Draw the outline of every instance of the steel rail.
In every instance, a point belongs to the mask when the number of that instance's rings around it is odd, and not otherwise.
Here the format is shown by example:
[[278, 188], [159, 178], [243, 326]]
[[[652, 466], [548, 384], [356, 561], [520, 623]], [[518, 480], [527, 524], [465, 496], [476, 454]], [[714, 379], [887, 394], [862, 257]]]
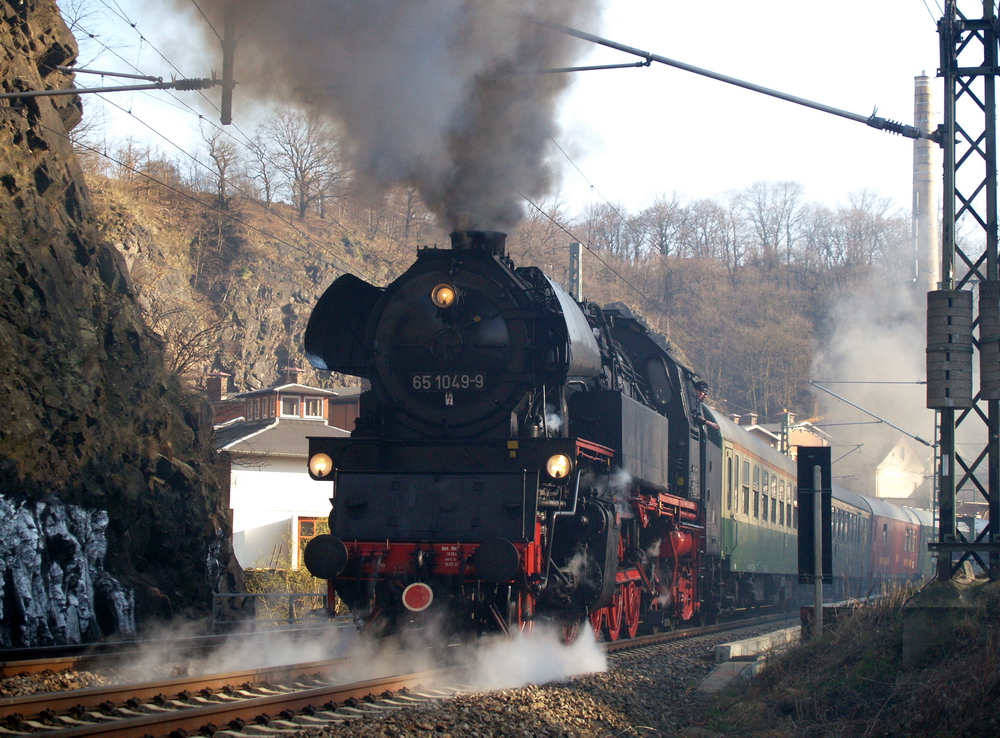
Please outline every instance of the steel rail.
[[264, 725], [279, 711], [297, 711], [335, 701], [339, 702], [352, 698], [362, 698], [369, 694], [409, 689], [463, 672], [458, 666], [443, 669], [426, 671], [303, 690], [290, 693], [243, 699], [237, 701], [199, 705], [172, 711], [116, 720], [112, 718], [89, 725], [83, 725], [65, 729], [56, 727], [36, 734], [61, 738], [76, 738], [86, 736], [105, 736], [109, 738], [142, 738], [185, 731], [189, 734], [210, 733], [223, 728], [233, 721], [242, 720], [248, 724], [262, 716]]
[[[23, 674], [36, 674], [44, 671], [83, 670], [108, 666], [141, 658], [166, 653], [174, 658], [202, 654], [235, 642], [243, 642], [257, 638], [263, 639], [273, 636], [273, 632], [257, 632], [220, 635], [194, 636], [173, 639], [139, 640], [69, 646], [53, 646], [34, 648], [8, 649], [1, 652], [5, 660], [0, 660], [0, 678]], [[274, 632], [296, 641], [305, 638], [321, 638], [331, 630], [341, 630], [344, 624], [334, 624], [324, 627], [286, 629]]]
[[728, 621], [711, 625], [640, 636], [634, 638], [603, 642], [602, 644], [606, 652], [611, 653], [645, 646], [682, 640], [763, 625], [778, 621], [796, 619], [787, 613], [778, 613], [757, 618], [742, 620]]
[[171, 698], [184, 692], [196, 692], [207, 689], [216, 691], [229, 686], [292, 679], [317, 673], [347, 663], [348, 659], [339, 658], [326, 660], [213, 674], [127, 684], [112, 685], [59, 692], [52, 692], [0, 698], [0, 719], [15, 714], [34, 714], [44, 709], [55, 711], [67, 710], [82, 706], [86, 709], [99, 710], [102, 703], [110, 702], [123, 704], [129, 699], [149, 700], [163, 694]]

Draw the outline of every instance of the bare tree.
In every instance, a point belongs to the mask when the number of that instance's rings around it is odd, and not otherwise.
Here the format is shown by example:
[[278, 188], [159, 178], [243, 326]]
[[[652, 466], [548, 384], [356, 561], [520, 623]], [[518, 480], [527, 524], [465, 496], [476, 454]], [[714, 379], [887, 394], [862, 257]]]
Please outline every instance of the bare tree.
[[743, 210], [754, 235], [758, 251], [757, 256], [765, 268], [772, 268], [783, 262], [787, 265], [791, 260], [791, 253], [798, 235], [798, 228], [801, 211], [799, 203], [802, 193], [802, 186], [794, 182], [783, 182], [777, 183], [757, 182], [746, 189], [741, 195]]
[[889, 199], [881, 197], [869, 188], [853, 192], [848, 195], [848, 207], [842, 209], [839, 213], [842, 223], [845, 245], [849, 259], [852, 264], [869, 267], [883, 261], [888, 254], [894, 251], [894, 246], [905, 237], [905, 222], [899, 217], [894, 217], [892, 213], [892, 204]]
[[687, 211], [676, 194], [668, 198], [660, 195], [651, 205], [641, 212], [636, 220], [636, 227], [647, 247], [665, 257], [677, 255], [683, 246], [690, 225]]
[[554, 278], [567, 282], [569, 262], [569, 244], [573, 239], [558, 225], [568, 221], [563, 204], [554, 198], [539, 203], [539, 208], [529, 208], [523, 221], [509, 237], [507, 245], [518, 264], [539, 266]]
[[639, 234], [629, 221], [628, 216], [623, 206], [606, 203], [590, 205], [584, 215], [587, 238], [593, 250], [612, 254], [624, 260], [630, 260], [636, 257], [642, 250]]
[[295, 111], [280, 111], [262, 123], [262, 134], [273, 146], [275, 163], [285, 182], [300, 219], [304, 219], [310, 207], [319, 202], [332, 191], [333, 184], [338, 181], [340, 169], [337, 162], [337, 148], [332, 132], [317, 116], [306, 115]]
[[246, 144], [250, 155], [246, 161], [246, 169], [248, 177], [257, 183], [263, 194], [266, 207], [270, 209], [274, 195], [276, 174], [278, 174], [268, 138], [262, 126], [256, 128], [253, 138]]
[[730, 283], [735, 286], [746, 263], [748, 252], [748, 238], [746, 232], [746, 222], [740, 216], [740, 205], [731, 199], [724, 202], [713, 200], [703, 200], [693, 204], [689, 210], [690, 226], [687, 231], [688, 241], [687, 251], [690, 255], [715, 259], [724, 265], [729, 276]]
[[152, 158], [152, 150], [150, 146], [139, 141], [134, 136], [129, 135], [119, 141], [118, 145], [113, 153], [113, 158], [116, 164], [115, 171], [116, 178], [122, 181], [131, 183], [136, 181], [137, 175]]
[[423, 204], [416, 187], [406, 186], [402, 192], [404, 203], [403, 236], [408, 238], [412, 235], [416, 235], [415, 231], [425, 229], [432, 219]]
[[193, 305], [168, 296], [160, 297], [152, 296], [147, 314], [150, 325], [163, 339], [168, 368], [176, 374], [190, 378], [200, 375], [211, 365], [218, 351], [221, 335], [228, 323], [218, 318], [208, 309]]
[[212, 128], [210, 133], [202, 132], [202, 137], [206, 145], [208, 154], [214, 166], [216, 197], [216, 205], [221, 209], [228, 209], [229, 200], [228, 193], [229, 180], [231, 173], [238, 163], [238, 151], [232, 140], [227, 137], [217, 128]]

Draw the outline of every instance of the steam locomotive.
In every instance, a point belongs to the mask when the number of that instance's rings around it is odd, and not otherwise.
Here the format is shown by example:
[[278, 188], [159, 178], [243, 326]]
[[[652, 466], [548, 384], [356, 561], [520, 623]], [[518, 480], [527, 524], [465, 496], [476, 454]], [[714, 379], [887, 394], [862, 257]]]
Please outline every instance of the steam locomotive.
[[[547, 622], [571, 635], [585, 622], [609, 639], [727, 615], [736, 609], [791, 600], [797, 574], [795, 472], [791, 460], [702, 404], [696, 388], [700, 377], [680, 361], [668, 344], [625, 308], [579, 303], [536, 267], [516, 267], [505, 251], [505, 233], [464, 230], [451, 234], [451, 248], [422, 248], [408, 270], [384, 289], [349, 275], [340, 276], [319, 299], [306, 329], [305, 350], [313, 367], [364, 378], [369, 382], [351, 438], [310, 438], [308, 467], [312, 478], [332, 485], [330, 533], [311, 539], [302, 556], [310, 573], [329, 582], [331, 603], [339, 596], [365, 631], [382, 635], [431, 617], [461, 633], [512, 632]], [[929, 563], [918, 560], [921, 520], [892, 517], [892, 543], [901, 535], [891, 578], [915, 578]], [[882, 530], [872, 507], [853, 497], [835, 504], [853, 523], [841, 557], [845, 562]], [[854, 566], [841, 588], [861, 587], [886, 574], [871, 562]]]

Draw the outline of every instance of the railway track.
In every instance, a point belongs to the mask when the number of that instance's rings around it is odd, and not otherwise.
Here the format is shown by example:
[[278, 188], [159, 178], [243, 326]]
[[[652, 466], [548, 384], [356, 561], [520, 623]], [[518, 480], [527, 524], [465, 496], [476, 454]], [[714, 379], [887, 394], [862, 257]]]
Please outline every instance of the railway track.
[[[349, 682], [337, 676], [352, 671], [351, 659], [339, 658], [320, 661], [199, 676], [0, 699], [0, 735], [107, 736], [122, 738], [199, 735], [231, 736], [248, 725], [265, 725], [272, 729], [298, 730], [374, 716], [468, 691], [472, 676], [465, 667], [456, 666]], [[774, 616], [641, 637], [601, 644], [609, 653], [771, 623], [783, 616]]]
[[0, 735], [107, 736], [117, 738], [143, 738], [147, 736], [218, 735], [254, 724], [286, 729], [299, 729], [346, 721], [453, 695], [456, 689], [431, 690], [435, 682], [457, 680], [462, 669], [451, 667], [344, 683], [330, 674], [348, 662], [344, 658], [318, 662], [213, 675], [28, 696], [0, 700]]
[[694, 637], [760, 626], [783, 621], [796, 619], [791, 617], [786, 613], [776, 613], [755, 618], [742, 619], [693, 628], [676, 630], [650, 635], [639, 636], [635, 638], [603, 643], [604, 648], [608, 653], [686, 639]]
[[116, 667], [143, 659], [159, 662], [174, 660], [181, 661], [205, 656], [225, 648], [235, 642], [242, 643], [256, 639], [265, 644], [277, 634], [291, 642], [327, 638], [332, 631], [341, 631], [345, 626], [344, 622], [320, 628], [287, 629], [268, 633], [218, 635], [81, 645], [4, 650], [0, 662], [0, 678], [23, 674], [36, 674], [46, 671], [59, 672], [68, 669], [81, 671]]

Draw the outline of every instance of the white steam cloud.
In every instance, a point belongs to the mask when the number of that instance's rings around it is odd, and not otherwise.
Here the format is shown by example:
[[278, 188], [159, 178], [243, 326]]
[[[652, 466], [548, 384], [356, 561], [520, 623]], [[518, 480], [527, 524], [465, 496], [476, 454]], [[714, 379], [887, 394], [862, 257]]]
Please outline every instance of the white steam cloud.
[[530, 635], [515, 633], [511, 639], [495, 639], [485, 643], [477, 650], [474, 686], [481, 689], [500, 689], [562, 680], [578, 674], [604, 672], [607, 668], [606, 654], [595, 642], [589, 623], [585, 621], [575, 641], [570, 646], [561, 642], [562, 633], [551, 629], [538, 629]]
[[614, 468], [608, 476], [598, 479], [595, 485], [601, 497], [614, 499], [619, 516], [627, 519], [633, 517], [632, 509], [628, 499], [633, 478], [628, 472], [620, 468]]
[[595, 642], [588, 623], [584, 622], [575, 641], [568, 645], [563, 643], [563, 630], [537, 623], [531, 633], [513, 632], [510, 638], [499, 636], [483, 639], [469, 650], [453, 648], [442, 622], [431, 617], [423, 620], [420, 626], [406, 630], [396, 637], [384, 639], [361, 638], [353, 625], [336, 628], [317, 627], [313, 635], [300, 629], [295, 633], [280, 631], [245, 635], [223, 649], [196, 658], [178, 659], [175, 642], [168, 651], [158, 650], [156, 642], [198, 635], [195, 624], [166, 624], [148, 631], [148, 651], [131, 659], [127, 667], [107, 670], [116, 681], [146, 681], [235, 670], [247, 670], [345, 657], [348, 662], [334, 670], [333, 676], [342, 681], [355, 681], [458, 665], [470, 668], [467, 684], [483, 690], [514, 687], [566, 679], [579, 674], [606, 671], [607, 665], [605, 653]]
[[545, 415], [545, 425], [548, 436], [558, 434], [562, 427], [563, 423], [562, 417], [553, 406], [547, 404]]
[[[916, 382], [925, 379], [925, 300], [901, 274], [876, 273], [866, 282], [844, 296], [835, 306], [831, 314], [833, 329], [828, 340], [817, 353], [812, 372], [818, 383], [871, 413], [925, 440], [934, 441], [934, 412], [926, 409], [925, 386]], [[826, 429], [833, 439], [834, 474], [837, 483], [859, 492], [874, 495], [873, 464], [881, 461], [904, 436], [889, 426], [825, 393], [815, 390], [816, 396], [824, 410]], [[916, 441], [907, 441], [912, 452], [923, 458], [930, 474], [932, 450]], [[823, 380], [847, 382], [851, 384], [824, 384]]]

